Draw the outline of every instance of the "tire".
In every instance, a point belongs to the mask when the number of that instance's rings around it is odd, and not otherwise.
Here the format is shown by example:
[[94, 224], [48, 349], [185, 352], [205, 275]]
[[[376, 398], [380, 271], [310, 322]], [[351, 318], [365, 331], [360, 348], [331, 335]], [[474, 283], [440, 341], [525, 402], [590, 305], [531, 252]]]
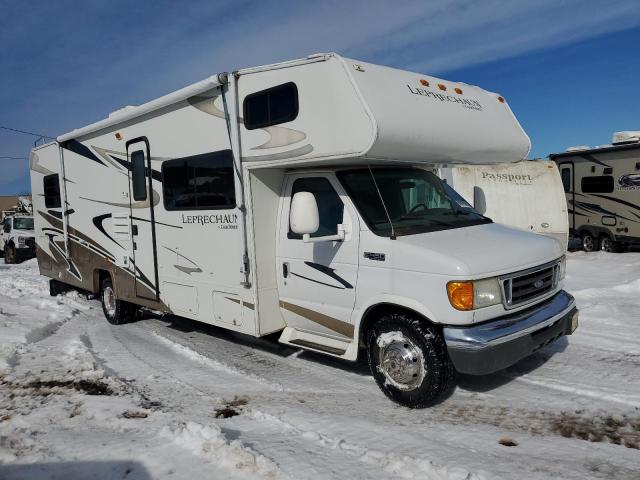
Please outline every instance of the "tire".
[[130, 322], [136, 319], [137, 311], [138, 310], [136, 306], [128, 302], [116, 299], [115, 289], [110, 278], [105, 278], [102, 282], [100, 292], [100, 296], [103, 312], [108, 322], [114, 325], [119, 325]]
[[599, 248], [601, 251], [610, 252], [615, 252], [616, 250], [616, 245], [614, 241], [610, 238], [607, 236], [602, 236], [599, 240]]
[[582, 249], [586, 252], [594, 252], [596, 249], [596, 242], [593, 236], [589, 233], [584, 233], [581, 237], [582, 245]]
[[370, 369], [379, 387], [388, 398], [401, 405], [411, 408], [424, 408], [432, 405], [449, 393], [454, 383], [454, 368], [448, 355], [445, 342], [437, 328], [409, 315], [401, 313], [389, 313], [383, 315], [370, 330], [368, 336], [368, 356]]
[[4, 260], [5, 264], [14, 264], [16, 263], [16, 259], [15, 250], [13, 246], [9, 245], [5, 248], [4, 253]]

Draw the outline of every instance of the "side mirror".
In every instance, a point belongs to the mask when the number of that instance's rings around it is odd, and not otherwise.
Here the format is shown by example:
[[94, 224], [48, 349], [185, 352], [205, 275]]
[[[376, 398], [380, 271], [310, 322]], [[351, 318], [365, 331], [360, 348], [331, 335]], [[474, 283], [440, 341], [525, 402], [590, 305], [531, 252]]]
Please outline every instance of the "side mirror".
[[319, 227], [319, 213], [317, 203], [314, 195], [309, 192], [299, 192], [294, 195], [291, 203], [290, 214], [290, 227], [293, 232], [300, 235], [307, 235], [315, 233]]
[[475, 185], [473, 189], [473, 193], [474, 209], [483, 216], [485, 214], [487, 209], [486, 202], [486, 197], [484, 192], [481, 187]]

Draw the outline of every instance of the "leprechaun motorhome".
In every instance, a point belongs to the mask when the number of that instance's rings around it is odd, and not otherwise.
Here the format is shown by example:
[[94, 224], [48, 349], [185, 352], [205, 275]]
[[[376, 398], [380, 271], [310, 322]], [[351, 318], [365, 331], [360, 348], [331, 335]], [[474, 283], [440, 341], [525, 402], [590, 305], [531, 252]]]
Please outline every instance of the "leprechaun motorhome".
[[523, 161], [504, 163], [493, 165], [462, 165], [453, 167], [441, 168], [438, 174], [444, 179], [470, 204], [478, 211], [498, 223], [548, 236], [556, 239], [566, 251], [568, 241], [569, 229], [565, 194], [557, 165], [551, 160], [524, 160]]
[[572, 147], [565, 152], [549, 155], [558, 165], [560, 170], [568, 207], [568, 215], [571, 234], [581, 239], [582, 247], [585, 251], [603, 250], [612, 252], [619, 246], [631, 246], [640, 244], [640, 132], [614, 132], [612, 144], [593, 148], [585, 147]]
[[366, 350], [374, 377], [386, 395], [405, 406], [428, 406], [447, 391], [455, 370], [479, 375], [504, 368], [577, 327], [577, 312], [572, 297], [562, 290], [565, 261], [559, 244], [551, 239], [498, 225], [470, 208], [455, 191], [430, 172], [440, 164], [495, 163], [525, 158], [531, 143], [502, 97], [473, 86], [351, 60], [332, 54], [320, 54], [298, 60], [217, 75], [141, 106], [124, 109], [97, 123], [60, 136], [56, 142], [33, 150], [31, 166], [40, 272], [52, 278], [53, 294], [61, 283], [99, 293], [107, 321], [118, 324], [133, 318], [140, 306], [166, 312], [256, 336], [280, 331], [280, 342], [352, 361]]

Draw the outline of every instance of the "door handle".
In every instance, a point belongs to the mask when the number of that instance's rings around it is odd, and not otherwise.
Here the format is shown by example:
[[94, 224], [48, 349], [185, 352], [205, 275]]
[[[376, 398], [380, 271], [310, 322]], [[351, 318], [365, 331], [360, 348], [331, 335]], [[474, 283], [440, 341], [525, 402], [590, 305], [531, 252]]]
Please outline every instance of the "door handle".
[[133, 236], [137, 236], [138, 234], [138, 226], [136, 225], [132, 225], [132, 234]]
[[288, 262], [284, 262], [282, 266], [283, 277], [286, 278], [288, 277], [289, 270], [289, 266]]

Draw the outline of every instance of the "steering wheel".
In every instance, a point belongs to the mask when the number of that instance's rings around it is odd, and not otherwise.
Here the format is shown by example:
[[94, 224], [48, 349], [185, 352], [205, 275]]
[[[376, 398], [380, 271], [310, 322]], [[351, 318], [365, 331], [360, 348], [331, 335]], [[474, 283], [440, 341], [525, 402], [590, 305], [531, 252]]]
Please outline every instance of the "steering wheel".
[[420, 208], [424, 210], [428, 210], [428, 206], [426, 204], [422, 203], [418, 203], [411, 208], [408, 213], [412, 213], [416, 211]]

